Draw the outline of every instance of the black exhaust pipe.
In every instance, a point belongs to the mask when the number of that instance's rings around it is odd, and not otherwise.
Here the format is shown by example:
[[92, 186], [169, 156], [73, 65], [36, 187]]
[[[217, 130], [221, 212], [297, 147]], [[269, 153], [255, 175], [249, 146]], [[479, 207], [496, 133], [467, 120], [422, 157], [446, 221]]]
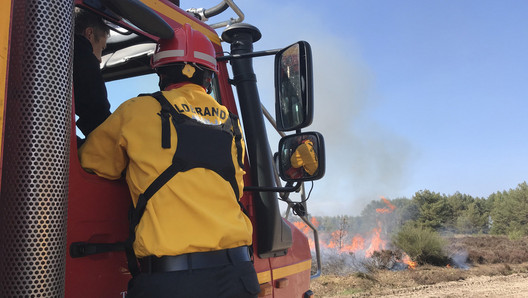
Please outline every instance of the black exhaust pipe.
[[[246, 139], [251, 170], [251, 180], [255, 186], [276, 186], [272, 156], [268, 140], [263, 113], [257, 87], [257, 81], [252, 64], [252, 58], [231, 59], [234, 85], [236, 86]], [[292, 244], [292, 233], [290, 228], [282, 218], [278, 204], [278, 195], [274, 192], [255, 192], [253, 197], [256, 212], [257, 224], [258, 256], [262, 258], [280, 256], [285, 255]], [[240, 23], [229, 26], [222, 34], [222, 39], [231, 44], [231, 55], [253, 53], [253, 43], [261, 38], [261, 32], [252, 25]]]

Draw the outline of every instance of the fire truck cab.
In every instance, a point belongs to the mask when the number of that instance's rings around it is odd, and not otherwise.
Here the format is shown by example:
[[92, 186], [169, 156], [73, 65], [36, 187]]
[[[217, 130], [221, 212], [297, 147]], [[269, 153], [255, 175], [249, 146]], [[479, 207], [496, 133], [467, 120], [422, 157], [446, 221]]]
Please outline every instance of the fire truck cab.
[[[323, 136], [316, 132], [300, 132], [313, 121], [313, 102], [311, 54], [309, 43], [301, 41], [285, 48], [260, 52], [253, 52], [253, 44], [262, 37], [257, 27], [242, 23], [244, 15], [232, 0], [224, 0], [218, 5], [209, 9], [181, 9], [177, 0], [77, 0], [73, 1], [7, 0], [0, 3], [0, 105], [2, 109], [0, 209], [0, 297], [24, 296], [33, 297], [125, 297], [129, 275], [123, 243], [128, 236], [128, 212], [131, 202], [129, 191], [124, 180], [110, 181], [83, 171], [78, 160], [72, 86], [73, 36], [73, 7], [77, 6], [101, 15], [112, 30], [103, 54], [101, 70], [106, 82], [154, 73], [149, 64], [157, 39], [172, 37], [174, 30], [186, 24], [203, 33], [211, 40], [217, 52], [219, 74], [214, 81], [211, 95], [242, 120], [247, 151], [244, 195], [241, 200], [254, 226], [253, 257], [261, 289], [260, 297], [311, 297], [310, 278], [320, 275], [320, 258], [316, 240], [317, 272], [311, 276], [312, 256], [307, 237], [279, 213], [279, 198], [313, 229], [317, 241], [317, 232], [306, 217], [306, 206], [303, 182], [320, 179], [325, 171]], [[265, 55], [275, 55], [275, 120], [260, 103], [252, 59]], [[298, 148], [309, 141], [312, 147], [311, 169], [292, 163]], [[271, 151], [265, 124], [266, 117], [282, 136], [274, 156]], [[212, 24], [204, 23], [227, 9], [232, 9], [239, 18]], [[288, 195], [300, 191], [301, 201], [294, 202]], [[219, 37], [215, 30], [224, 27]], [[228, 55], [222, 45], [229, 46]]]

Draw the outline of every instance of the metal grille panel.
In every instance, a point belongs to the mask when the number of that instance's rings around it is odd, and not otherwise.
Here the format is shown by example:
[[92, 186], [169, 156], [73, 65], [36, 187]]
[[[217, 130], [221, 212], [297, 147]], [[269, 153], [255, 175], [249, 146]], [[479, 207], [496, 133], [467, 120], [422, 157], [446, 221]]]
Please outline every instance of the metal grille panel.
[[5, 125], [4, 149], [0, 204], [0, 297], [60, 297], [64, 295], [64, 287], [66, 248], [66, 224], [71, 113], [72, 10], [73, 0], [27, 0], [14, 1]]

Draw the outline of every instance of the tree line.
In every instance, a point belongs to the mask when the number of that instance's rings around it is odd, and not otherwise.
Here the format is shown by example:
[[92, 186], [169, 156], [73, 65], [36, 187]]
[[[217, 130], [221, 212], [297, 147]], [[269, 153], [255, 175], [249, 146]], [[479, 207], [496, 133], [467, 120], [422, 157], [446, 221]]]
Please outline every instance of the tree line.
[[[319, 230], [323, 232], [331, 232], [337, 230], [347, 230], [349, 234], [366, 232], [377, 225], [383, 227], [385, 233], [394, 234], [404, 225], [412, 225], [427, 229], [431, 229], [441, 233], [468, 234], [483, 234], [506, 235], [512, 238], [519, 238], [528, 235], [528, 184], [524, 181], [514, 189], [494, 193], [486, 198], [475, 197], [457, 192], [451, 195], [442, 194], [426, 190], [422, 190], [415, 193], [412, 198], [398, 198], [390, 200], [377, 200], [370, 203], [364, 208], [359, 216], [349, 216], [345, 215], [329, 217], [317, 217], [319, 224]], [[387, 208], [387, 202], [397, 208]]]

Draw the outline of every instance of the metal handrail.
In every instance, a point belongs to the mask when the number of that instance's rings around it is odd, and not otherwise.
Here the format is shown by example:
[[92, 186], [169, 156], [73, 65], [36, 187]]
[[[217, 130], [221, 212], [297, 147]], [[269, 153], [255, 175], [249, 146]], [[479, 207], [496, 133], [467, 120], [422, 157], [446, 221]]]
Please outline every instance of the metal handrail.
[[244, 19], [244, 14], [240, 9], [234, 2], [233, 0], [224, 0], [224, 2], [228, 4], [231, 9], [237, 14], [238, 18], [236, 19], [230, 18], [229, 20], [209, 25], [213, 28], [214, 29], [230, 26], [228, 25], [231, 25], [237, 23], [241, 23]]
[[317, 278], [321, 276], [322, 268], [321, 256], [320, 249], [318, 232], [317, 230], [312, 223], [308, 220], [306, 216], [300, 216], [301, 219], [312, 229], [314, 238], [314, 243], [316, 255], [316, 259], [317, 269], [316, 273], [310, 276], [311, 279]]
[[[187, 9], [187, 12], [191, 13], [197, 16], [200, 20], [204, 22], [208, 21], [210, 17], [213, 17], [223, 12], [229, 7], [237, 14], [238, 18], [236, 19], [230, 18], [229, 20], [208, 25], [214, 29], [225, 27], [233, 24], [240, 23], [244, 20], [244, 14], [236, 4], [235, 4], [233, 0], [224, 0], [215, 6], [209, 9], [201, 8], [193, 8]], [[212, 14], [208, 15], [208, 12]]]

